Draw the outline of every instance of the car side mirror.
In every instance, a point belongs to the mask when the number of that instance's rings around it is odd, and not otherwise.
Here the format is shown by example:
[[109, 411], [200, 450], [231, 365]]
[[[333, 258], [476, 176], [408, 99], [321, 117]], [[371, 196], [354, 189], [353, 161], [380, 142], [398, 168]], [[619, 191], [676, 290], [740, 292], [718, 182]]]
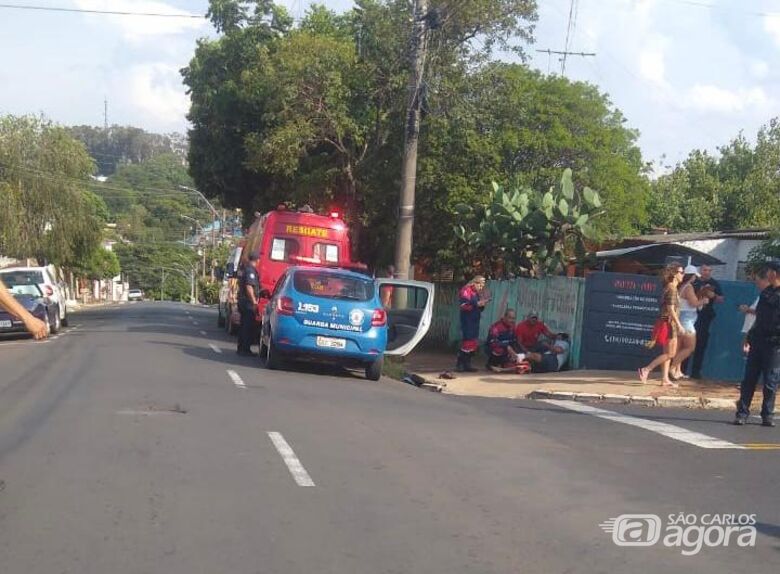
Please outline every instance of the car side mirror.
[[271, 292], [267, 289], [261, 289], [259, 293], [259, 298], [264, 299], [270, 299], [271, 297]]

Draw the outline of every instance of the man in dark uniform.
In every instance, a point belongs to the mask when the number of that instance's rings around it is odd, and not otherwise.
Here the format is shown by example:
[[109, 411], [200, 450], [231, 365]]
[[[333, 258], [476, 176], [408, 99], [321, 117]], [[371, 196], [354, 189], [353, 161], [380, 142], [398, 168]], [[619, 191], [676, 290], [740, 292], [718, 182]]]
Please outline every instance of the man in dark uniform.
[[255, 330], [255, 318], [257, 310], [257, 299], [260, 287], [256, 268], [257, 254], [250, 253], [239, 271], [238, 306], [240, 314], [240, 326], [238, 336], [238, 345], [237, 354], [244, 356], [250, 356], [255, 354], [251, 351]]
[[762, 425], [768, 427], [774, 427], [774, 409], [777, 386], [780, 379], [780, 262], [765, 262], [757, 274], [758, 278], [766, 279], [770, 284], [761, 292], [756, 309], [756, 321], [748, 333], [746, 346], [748, 354], [744, 377], [740, 387], [740, 398], [737, 404], [737, 411], [734, 425], [745, 425], [749, 416], [749, 410], [758, 380], [763, 377], [763, 401], [761, 413]]
[[[722, 290], [718, 281], [711, 276], [712, 272], [712, 267], [708, 265], [702, 265], [700, 271], [700, 277], [695, 280], [693, 285], [697, 294], [704, 288], [708, 286], [714, 291], [715, 297], [710, 299], [708, 303], [699, 310], [695, 325], [696, 333], [696, 345], [692, 361], [691, 374], [692, 378], [701, 379], [701, 371], [709, 338], [711, 324], [715, 318], [715, 303], [723, 303], [724, 299]], [[688, 368], [686, 364], [684, 368]]]

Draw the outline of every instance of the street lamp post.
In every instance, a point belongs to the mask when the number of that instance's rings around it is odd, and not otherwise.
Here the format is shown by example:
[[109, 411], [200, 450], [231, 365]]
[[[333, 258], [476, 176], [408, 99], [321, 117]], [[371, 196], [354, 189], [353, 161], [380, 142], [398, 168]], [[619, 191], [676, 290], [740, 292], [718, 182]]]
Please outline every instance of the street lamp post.
[[[196, 193], [206, 204], [211, 212], [213, 216], [214, 221], [212, 223], [212, 246], [216, 246], [216, 224], [220, 219], [218, 212], [205, 196], [204, 194], [197, 189], [182, 185], [177, 186], [181, 189]], [[220, 223], [220, 229], [223, 227]]]

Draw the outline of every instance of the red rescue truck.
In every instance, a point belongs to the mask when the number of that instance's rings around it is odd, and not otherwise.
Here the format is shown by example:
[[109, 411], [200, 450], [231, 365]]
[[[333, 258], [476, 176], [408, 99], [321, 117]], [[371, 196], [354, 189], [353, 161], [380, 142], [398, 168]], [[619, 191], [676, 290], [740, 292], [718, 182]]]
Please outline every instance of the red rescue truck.
[[325, 215], [314, 214], [311, 209], [306, 207], [296, 211], [280, 205], [276, 210], [267, 213], [257, 218], [250, 227], [244, 239], [240, 263], [245, 264], [250, 253], [258, 255], [256, 267], [260, 284], [260, 292], [256, 320], [260, 324], [265, 306], [279, 279], [291, 265], [316, 265], [350, 267], [362, 267], [350, 261], [351, 249], [347, 226], [336, 212]]

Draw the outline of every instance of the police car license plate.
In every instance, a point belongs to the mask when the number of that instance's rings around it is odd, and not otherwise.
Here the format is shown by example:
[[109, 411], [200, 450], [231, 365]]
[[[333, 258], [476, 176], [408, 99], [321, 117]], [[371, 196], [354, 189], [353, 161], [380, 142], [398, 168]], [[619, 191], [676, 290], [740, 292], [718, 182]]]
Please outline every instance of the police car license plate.
[[316, 341], [316, 345], [320, 347], [336, 349], [346, 349], [346, 341], [345, 339], [317, 336]]
[[12, 326], [12, 322], [9, 320], [0, 320], [0, 328], [11, 328]]

